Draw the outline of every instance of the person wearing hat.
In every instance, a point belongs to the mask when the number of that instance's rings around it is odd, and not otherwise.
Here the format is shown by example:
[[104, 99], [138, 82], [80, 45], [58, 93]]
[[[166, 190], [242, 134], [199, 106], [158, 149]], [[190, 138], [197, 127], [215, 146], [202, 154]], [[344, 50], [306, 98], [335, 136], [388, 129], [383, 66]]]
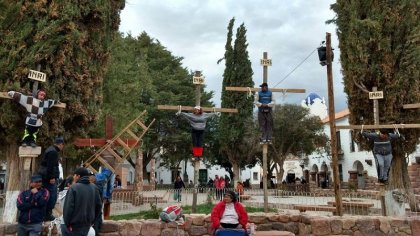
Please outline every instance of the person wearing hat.
[[275, 99], [272, 92], [268, 88], [268, 84], [263, 82], [260, 86], [262, 91], [258, 91], [255, 95], [255, 99], [254, 103], [258, 108], [258, 121], [261, 133], [261, 143], [269, 143], [272, 141], [273, 129], [273, 123], [272, 110], [275, 103]]
[[212, 113], [203, 113], [203, 109], [199, 106], [195, 106], [193, 109], [193, 113], [189, 113], [181, 112], [181, 110], [176, 113], [176, 115], [180, 115], [188, 121], [192, 129], [191, 134], [192, 132], [192, 141], [193, 145], [192, 152], [193, 150], [193, 155], [196, 159], [201, 157], [203, 152], [203, 147], [204, 131], [206, 127], [207, 120], [212, 117], [218, 114], [214, 112]]
[[235, 192], [229, 190], [224, 193], [223, 200], [216, 204], [211, 213], [211, 220], [212, 224], [211, 227], [214, 236], [216, 230], [226, 228], [240, 228], [247, 229], [248, 223], [248, 215], [243, 205], [237, 201], [237, 196]]
[[31, 178], [30, 189], [22, 192], [18, 195], [17, 202], [17, 208], [19, 212], [17, 231], [17, 236], [36, 235], [40, 235], [42, 231], [42, 224], [44, 217], [47, 203], [50, 196], [48, 190], [42, 187], [42, 179], [40, 175], [33, 175]]
[[374, 143], [373, 152], [377, 168], [378, 174], [378, 182], [381, 183], [388, 184], [388, 174], [393, 157], [392, 152], [392, 148], [391, 141], [395, 139], [401, 137], [397, 129], [395, 129], [395, 133], [389, 133], [388, 129], [380, 129], [379, 133], [364, 132], [362, 126], [361, 135], [373, 141]]
[[98, 188], [89, 181], [90, 173], [88, 169], [83, 167], [79, 167], [74, 171], [73, 178], [74, 183], [70, 187], [66, 195], [66, 199], [64, 203], [63, 212], [63, 218], [70, 235], [87, 235], [92, 225], [94, 225], [95, 221], [100, 215], [102, 204]]
[[45, 221], [51, 221], [56, 218], [52, 215], [52, 210], [54, 209], [57, 199], [57, 181], [60, 177], [59, 164], [59, 153], [64, 147], [64, 139], [61, 137], [55, 137], [54, 144], [48, 147], [45, 152], [39, 168], [38, 173], [42, 176], [43, 186], [48, 189], [50, 193], [50, 197], [49, 201], [47, 205], [47, 209], [45, 219]]
[[36, 144], [37, 134], [39, 129], [43, 124], [41, 119], [44, 114], [53, 106], [57, 103], [56, 101], [51, 99], [45, 100], [46, 96], [46, 91], [42, 89], [37, 91], [36, 97], [23, 95], [22, 93], [17, 92], [13, 91], [9, 91], [8, 94], [11, 98], [20, 104], [25, 108], [27, 112], [27, 116], [25, 122], [25, 128], [24, 135], [22, 139], [22, 146], [32, 145], [31, 146], [36, 148]]

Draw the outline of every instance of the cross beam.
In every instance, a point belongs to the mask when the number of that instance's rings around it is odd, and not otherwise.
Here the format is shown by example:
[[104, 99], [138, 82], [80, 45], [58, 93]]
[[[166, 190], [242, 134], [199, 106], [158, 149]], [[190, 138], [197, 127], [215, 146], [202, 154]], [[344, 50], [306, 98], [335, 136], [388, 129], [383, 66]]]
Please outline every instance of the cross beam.
[[[161, 110], [175, 110], [177, 111], [181, 109], [181, 110], [186, 111], [193, 111], [193, 108], [195, 107], [189, 106], [184, 106], [166, 105], [158, 105], [158, 109]], [[205, 107], [201, 107], [201, 109], [205, 112], [221, 112], [234, 113], [238, 113], [238, 109], [234, 108], [215, 108]]]
[[[254, 92], [262, 90], [259, 88], [241, 87], [226, 87], [224, 88], [228, 91], [234, 91], [247, 92], [251, 91]], [[304, 89], [289, 89], [273, 88], [269, 88], [270, 91], [274, 92], [291, 93], [304, 93], [307, 91]]]
[[[77, 138], [74, 142], [73, 144], [78, 147], [102, 147], [106, 145], [109, 141], [113, 139], [113, 124], [112, 117], [107, 115], [106, 117], [105, 124], [105, 138]], [[120, 139], [115, 141], [114, 140], [114, 145], [118, 145], [122, 146], [125, 144], [126, 145], [131, 148], [140, 144], [139, 143], [136, 139]], [[121, 144], [121, 140], [124, 143], [124, 144]]]
[[[420, 124], [389, 124], [385, 125], [363, 125], [363, 129], [373, 129], [390, 128], [398, 128], [402, 129], [409, 128], [420, 128]], [[362, 125], [338, 125], [337, 124], [336, 129], [362, 129]]]
[[414, 103], [412, 104], [404, 104], [403, 107], [405, 109], [414, 109], [418, 108], [416, 109], [420, 108], [420, 103]]
[[[0, 92], [0, 98], [12, 99], [8, 94], [7, 92]], [[66, 108], [66, 104], [64, 103], [57, 103], [52, 107], [65, 108]]]

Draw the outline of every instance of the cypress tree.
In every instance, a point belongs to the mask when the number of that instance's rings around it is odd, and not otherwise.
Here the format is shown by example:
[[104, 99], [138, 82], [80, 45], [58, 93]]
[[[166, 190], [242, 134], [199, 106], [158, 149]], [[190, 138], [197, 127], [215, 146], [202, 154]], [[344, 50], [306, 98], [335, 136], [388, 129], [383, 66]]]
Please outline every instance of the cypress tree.
[[[233, 168], [235, 183], [238, 179], [240, 166], [244, 164], [245, 159], [250, 155], [249, 149], [255, 146], [250, 144], [250, 140], [254, 138], [249, 130], [253, 128], [253, 95], [249, 96], [245, 93], [227, 91], [222, 89], [222, 107], [227, 108], [237, 108], [240, 113], [222, 113], [220, 118], [219, 135], [220, 147], [222, 155], [227, 156], [229, 161]], [[232, 32], [235, 18], [229, 22], [228, 28], [227, 41], [225, 47], [225, 68], [223, 76], [223, 89], [227, 86], [249, 87], [253, 87], [254, 83], [252, 79], [253, 73], [247, 49], [246, 30], [244, 24], [241, 24], [236, 33], [236, 38], [232, 47]]]
[[[374, 124], [373, 107], [365, 90], [371, 91], [373, 87], [377, 87], [379, 91], [384, 91], [384, 99], [379, 100], [379, 110], [380, 124], [405, 123], [419, 123], [420, 111], [403, 109], [403, 104], [420, 102], [420, 42], [420, 11], [420, 2], [411, 0], [393, 1], [383, 1], [363, 0], [353, 1], [339, 0], [330, 7], [336, 12], [336, 18], [330, 22], [336, 23], [340, 50], [340, 58], [346, 94], [350, 111], [350, 124]], [[400, 131], [406, 139], [400, 139], [393, 143], [394, 157], [390, 173], [390, 187], [399, 188], [409, 191], [411, 187], [408, 176], [406, 156], [415, 151], [420, 135], [420, 129], [406, 129]], [[367, 140], [359, 140], [364, 147], [368, 146]], [[416, 203], [412, 202], [412, 209]]]

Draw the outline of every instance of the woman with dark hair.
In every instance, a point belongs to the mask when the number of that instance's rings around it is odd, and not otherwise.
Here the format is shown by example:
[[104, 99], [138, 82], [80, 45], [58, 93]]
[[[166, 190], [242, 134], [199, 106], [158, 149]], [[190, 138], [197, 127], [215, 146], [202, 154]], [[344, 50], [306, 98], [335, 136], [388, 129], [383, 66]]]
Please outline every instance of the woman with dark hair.
[[187, 113], [183, 112], [182, 113], [180, 109], [176, 114], [179, 115], [184, 118], [188, 121], [192, 129], [191, 134], [192, 132], [193, 152], [193, 156], [199, 158], [202, 156], [203, 151], [203, 147], [204, 131], [206, 127], [207, 120], [212, 117], [218, 114], [216, 113], [204, 113], [201, 107], [199, 106], [195, 106], [192, 113]]
[[211, 227], [215, 235], [216, 230], [226, 228], [241, 228], [246, 229], [248, 222], [248, 215], [245, 209], [242, 204], [237, 201], [237, 197], [235, 192], [229, 190], [224, 193], [223, 200], [218, 203], [213, 209], [211, 215], [212, 226]]

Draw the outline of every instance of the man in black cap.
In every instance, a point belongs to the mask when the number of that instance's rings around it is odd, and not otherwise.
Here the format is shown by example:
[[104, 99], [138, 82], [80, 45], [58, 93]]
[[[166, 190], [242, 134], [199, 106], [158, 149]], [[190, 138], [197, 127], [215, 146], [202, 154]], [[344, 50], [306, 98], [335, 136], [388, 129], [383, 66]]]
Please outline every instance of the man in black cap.
[[50, 196], [48, 190], [42, 187], [42, 179], [40, 175], [33, 175], [31, 178], [30, 189], [22, 192], [18, 195], [17, 202], [17, 207], [20, 212], [18, 220], [17, 234], [18, 236], [35, 235], [40, 235], [42, 231], [42, 224], [44, 217], [47, 203]]
[[73, 175], [74, 183], [69, 189], [67, 193], [63, 209], [63, 217], [70, 235], [87, 235], [91, 226], [94, 224], [96, 219], [100, 216], [102, 204], [99, 191], [95, 185], [91, 183], [89, 179], [90, 173], [85, 167], [80, 167], [75, 170]]
[[268, 84], [263, 82], [260, 86], [262, 91], [257, 92], [255, 96], [255, 104], [258, 108], [258, 119], [259, 125], [261, 132], [261, 143], [271, 143], [272, 139], [273, 131], [272, 132], [273, 127], [273, 123], [272, 110], [275, 103], [275, 99], [272, 92], [268, 88]]
[[49, 190], [50, 194], [50, 198], [47, 207], [46, 215], [44, 221], [51, 221], [56, 218], [52, 215], [52, 210], [54, 209], [57, 199], [57, 181], [60, 177], [59, 164], [59, 153], [64, 147], [64, 140], [61, 136], [54, 139], [54, 144], [48, 147], [45, 152], [42, 160], [40, 166], [38, 173], [42, 176], [43, 186]]

